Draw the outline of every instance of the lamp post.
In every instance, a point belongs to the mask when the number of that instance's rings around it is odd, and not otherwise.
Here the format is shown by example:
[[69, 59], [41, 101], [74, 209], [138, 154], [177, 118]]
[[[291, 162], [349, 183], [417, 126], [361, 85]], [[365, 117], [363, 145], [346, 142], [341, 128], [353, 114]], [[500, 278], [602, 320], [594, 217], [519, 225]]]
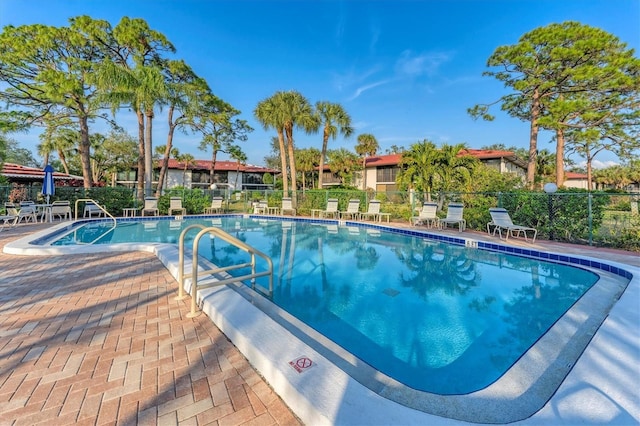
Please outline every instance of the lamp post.
[[552, 242], [554, 240], [554, 236], [553, 221], [554, 217], [553, 206], [553, 201], [552, 199], [553, 195], [558, 189], [556, 183], [546, 183], [543, 188], [548, 195], [548, 204], [549, 226], [550, 227], [549, 234], [549, 238]]

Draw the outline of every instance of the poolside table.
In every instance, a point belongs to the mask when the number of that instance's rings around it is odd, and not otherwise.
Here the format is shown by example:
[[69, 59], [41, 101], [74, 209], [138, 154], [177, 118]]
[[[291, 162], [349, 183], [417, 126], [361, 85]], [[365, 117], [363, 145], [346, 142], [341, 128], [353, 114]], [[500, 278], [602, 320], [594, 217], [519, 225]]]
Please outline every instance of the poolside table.
[[136, 208], [123, 208], [123, 217], [135, 217], [137, 214], [138, 209]]
[[36, 210], [37, 211], [36, 215], [40, 216], [40, 221], [44, 223], [44, 222], [48, 221], [49, 222], [53, 222], [52, 209], [51, 210], [52, 204], [35, 204]]

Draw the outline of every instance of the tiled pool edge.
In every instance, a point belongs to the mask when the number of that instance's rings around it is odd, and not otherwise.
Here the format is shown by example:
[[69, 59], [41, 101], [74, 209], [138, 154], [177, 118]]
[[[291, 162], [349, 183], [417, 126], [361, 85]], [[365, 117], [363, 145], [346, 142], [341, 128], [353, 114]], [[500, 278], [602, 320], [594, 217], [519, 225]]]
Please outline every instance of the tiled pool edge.
[[[460, 422], [408, 409], [376, 395], [349, 377], [343, 377], [326, 365], [324, 361], [319, 363], [315, 369], [302, 375], [287, 370], [287, 365], [282, 372], [273, 367], [285, 364], [296, 354], [316, 357], [316, 354], [303, 353], [306, 349], [300, 346], [285, 335], [279, 339], [272, 338], [275, 334], [271, 326], [267, 325], [268, 333], [263, 330], [256, 330], [255, 324], [268, 324], [257, 312], [247, 316], [245, 312], [257, 309], [249, 304], [230, 313], [231, 306], [242, 302], [231, 296], [227, 288], [214, 290], [208, 291], [205, 300], [215, 302], [215, 307], [205, 307], [209, 316], [242, 351], [256, 368], [266, 376], [265, 371], [270, 372], [273, 377], [267, 377], [268, 381], [294, 411], [308, 424], [327, 423], [338, 423], [343, 424], [385, 422], [415, 424], [432, 421], [441, 424], [460, 424]], [[632, 282], [628, 286], [638, 289], [637, 268], [609, 261], [605, 261], [570, 255], [576, 265], [586, 260], [598, 263], [605, 263], [632, 275]], [[159, 258], [171, 258], [169, 244], [139, 244], [146, 247], [145, 251], [154, 251]], [[321, 397], [311, 395], [313, 390], [320, 382], [329, 387], [331, 396], [337, 396], [337, 402], [326, 401]], [[530, 419], [536, 424], [543, 415], [549, 415], [549, 422], [557, 423], [557, 413], [543, 414], [544, 409]], [[272, 345], [275, 356], [266, 356], [262, 348]], [[455, 240], [459, 244], [464, 244], [465, 239], [440, 235], [435, 236]], [[423, 237], [432, 236], [428, 232], [418, 231], [414, 234]], [[580, 363], [580, 359], [565, 381], [570, 378]], [[621, 299], [628, 300], [629, 287]], [[366, 226], [388, 230], [385, 226]], [[411, 233], [415, 231], [398, 230], [397, 232]], [[283, 342], [294, 352], [290, 354]], [[362, 226], [362, 223], [349, 223], [355, 226]], [[131, 246], [127, 250], [144, 248]], [[500, 249], [508, 250], [500, 245], [495, 245]], [[159, 246], [167, 246], [166, 250]], [[553, 399], [547, 404], [553, 404]], [[617, 304], [612, 311], [616, 311]], [[237, 319], [233, 315], [240, 315]]]

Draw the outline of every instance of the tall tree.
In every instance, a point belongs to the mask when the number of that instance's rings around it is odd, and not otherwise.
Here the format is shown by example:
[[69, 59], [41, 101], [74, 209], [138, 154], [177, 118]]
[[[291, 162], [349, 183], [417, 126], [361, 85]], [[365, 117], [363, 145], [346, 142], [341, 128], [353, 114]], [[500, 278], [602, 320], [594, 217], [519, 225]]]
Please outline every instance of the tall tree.
[[235, 189], [238, 189], [238, 183], [240, 168], [240, 166], [246, 164], [247, 158], [246, 154], [242, 150], [239, 146], [235, 145], [230, 147], [230, 151], [229, 154], [232, 159], [236, 161], [236, 176], [234, 186]]
[[[571, 151], [583, 153], [574, 143], [580, 144], [586, 137], [598, 152], [605, 149], [616, 153], [622, 158], [630, 151], [638, 149], [640, 145], [629, 133], [640, 124], [640, 59], [635, 57], [634, 50], [629, 48], [616, 37], [600, 29], [573, 22], [566, 22], [556, 27], [562, 37], [554, 41], [554, 47], [551, 53], [558, 64], [555, 76], [558, 88], [558, 95], [552, 98], [545, 107], [545, 113], [540, 119], [540, 126], [556, 132], [556, 185], [561, 186], [564, 182], [564, 168], [565, 146]], [[591, 152], [584, 155], [587, 160], [587, 174], [591, 173]]]
[[236, 141], [246, 141], [249, 133], [253, 131], [252, 127], [248, 125], [246, 121], [235, 117], [239, 115], [240, 111], [236, 109], [226, 102], [211, 93], [204, 96], [203, 101], [194, 119], [196, 130], [203, 134], [203, 138], [199, 146], [199, 150], [206, 150], [210, 148], [212, 151], [210, 171], [210, 182], [214, 183], [215, 166], [219, 152], [230, 154]]
[[372, 134], [360, 134], [357, 138], [358, 143], [355, 148], [357, 154], [359, 154], [362, 158], [363, 184], [363, 190], [367, 191], [367, 177], [366, 162], [367, 156], [372, 156], [376, 154], [379, 147], [377, 140]]
[[322, 190], [323, 184], [323, 175], [322, 171], [324, 166], [329, 138], [335, 139], [340, 134], [347, 138], [354, 132], [351, 126], [351, 118], [341, 105], [324, 101], [320, 101], [316, 103], [315, 108], [320, 124], [323, 128], [323, 137], [322, 148], [319, 160], [319, 172], [318, 188]]
[[279, 105], [277, 95], [281, 92], [277, 92], [276, 94], [259, 102], [254, 111], [254, 115], [258, 122], [260, 122], [265, 130], [272, 128], [277, 132], [278, 145], [280, 157], [282, 178], [283, 182], [283, 190], [285, 194], [288, 194], [289, 185], [288, 180], [288, 169], [286, 151], [284, 132], [284, 116]]
[[307, 134], [317, 131], [319, 124], [318, 118], [314, 112], [312, 107], [308, 100], [301, 94], [295, 91], [288, 91], [276, 94], [283, 118], [283, 127], [287, 142], [287, 148], [291, 172], [292, 200], [294, 207], [296, 206], [297, 196], [297, 178], [295, 166], [295, 147], [293, 134], [294, 128], [303, 129]]
[[152, 160], [153, 155], [152, 142], [152, 121], [154, 117], [154, 108], [165, 102], [168, 92], [163, 73], [164, 65], [162, 55], [168, 52], [175, 52], [175, 48], [163, 34], [151, 29], [146, 21], [136, 18], [123, 17], [109, 36], [98, 40], [108, 54], [107, 59], [100, 68], [99, 80], [103, 91], [104, 99], [111, 103], [114, 110], [127, 105], [135, 112], [138, 122], [139, 157], [138, 164], [138, 198], [151, 194], [153, 173]]
[[68, 154], [72, 154], [72, 150], [77, 149], [80, 138], [79, 132], [74, 127], [69, 127], [72, 123], [57, 123], [49, 122], [46, 128], [39, 136], [41, 143], [37, 145], [38, 153], [44, 158], [44, 165], [49, 164], [49, 157], [51, 153], [57, 153], [65, 173], [70, 174], [67, 158]]
[[42, 165], [34, 157], [32, 152], [24, 148], [20, 148], [19, 144], [15, 139], [9, 138], [0, 133], [0, 149], [4, 144], [4, 150], [0, 150], [0, 163], [13, 163], [33, 167], [38, 167]]
[[[97, 100], [97, 86], [94, 78], [105, 57], [105, 53], [94, 38], [106, 37], [111, 28], [106, 21], [97, 21], [87, 17], [71, 18], [69, 27], [55, 27], [42, 25], [6, 26], [0, 35], [0, 81], [4, 83], [0, 92], [0, 100], [8, 106], [22, 111], [22, 118], [26, 120], [27, 125], [45, 125], [45, 120], [65, 118], [76, 121], [80, 134], [79, 152], [81, 158], [83, 179], [85, 188], [91, 187], [92, 181], [90, 154], [89, 123], [96, 118], [100, 106]], [[4, 117], [11, 122], [11, 115]]]
[[172, 154], [174, 133], [176, 129], [181, 129], [186, 132], [195, 128], [194, 121], [201, 111], [204, 96], [210, 91], [208, 86], [204, 80], [196, 76], [190, 67], [183, 61], [167, 61], [163, 68], [167, 92], [166, 102], [167, 106], [167, 118], [168, 126], [167, 141], [161, 154], [160, 169], [156, 191], [156, 196], [160, 196], [165, 180], [168, 168], [169, 159]]
[[[515, 91], [502, 97], [496, 103], [502, 102], [502, 109], [513, 116], [530, 122], [530, 137], [527, 179], [531, 186], [535, 179], [538, 130], [541, 126], [556, 132], [556, 179], [562, 185], [564, 166], [563, 162], [567, 130], [580, 126], [574, 122], [580, 117], [590, 116], [594, 110], [613, 112], [619, 127], [621, 116], [628, 117], [630, 108], [637, 111], [638, 71], [638, 60], [628, 48], [615, 37], [601, 30], [569, 21], [559, 24], [553, 24], [536, 29], [522, 36], [516, 45], [499, 47], [488, 60], [488, 66], [497, 67], [498, 71], [488, 71], [483, 74], [493, 76]], [[489, 105], [477, 105], [469, 110], [473, 117], [482, 117], [489, 120], [494, 119], [488, 112]], [[597, 107], [603, 97], [609, 100], [603, 110]]]

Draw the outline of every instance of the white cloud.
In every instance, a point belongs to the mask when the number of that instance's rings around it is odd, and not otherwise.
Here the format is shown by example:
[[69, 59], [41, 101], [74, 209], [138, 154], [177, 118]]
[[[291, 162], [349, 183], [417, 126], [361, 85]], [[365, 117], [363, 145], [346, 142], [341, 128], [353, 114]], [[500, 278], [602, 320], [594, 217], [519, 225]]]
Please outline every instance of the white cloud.
[[380, 66], [375, 65], [362, 72], [356, 72], [351, 70], [342, 74], [338, 74], [336, 73], [333, 77], [333, 83], [337, 90], [341, 91], [350, 87], [360, 84], [366, 80], [373, 75], [380, 71]]
[[357, 88], [355, 92], [351, 97], [347, 99], [347, 101], [351, 101], [357, 98], [363, 93], [374, 88], [388, 83], [391, 80], [384, 80], [373, 83]]
[[442, 64], [448, 62], [451, 58], [451, 54], [443, 52], [416, 54], [409, 50], [405, 50], [396, 62], [395, 69], [397, 74], [405, 76], [414, 77], [424, 75], [432, 75], [436, 74]]
[[[606, 168], [620, 165], [620, 163], [612, 160], [605, 161], [593, 160], [592, 163], [592, 169], [604, 169]], [[586, 161], [581, 161], [583, 162], [578, 163], [578, 166], [586, 169], [587, 165]]]

